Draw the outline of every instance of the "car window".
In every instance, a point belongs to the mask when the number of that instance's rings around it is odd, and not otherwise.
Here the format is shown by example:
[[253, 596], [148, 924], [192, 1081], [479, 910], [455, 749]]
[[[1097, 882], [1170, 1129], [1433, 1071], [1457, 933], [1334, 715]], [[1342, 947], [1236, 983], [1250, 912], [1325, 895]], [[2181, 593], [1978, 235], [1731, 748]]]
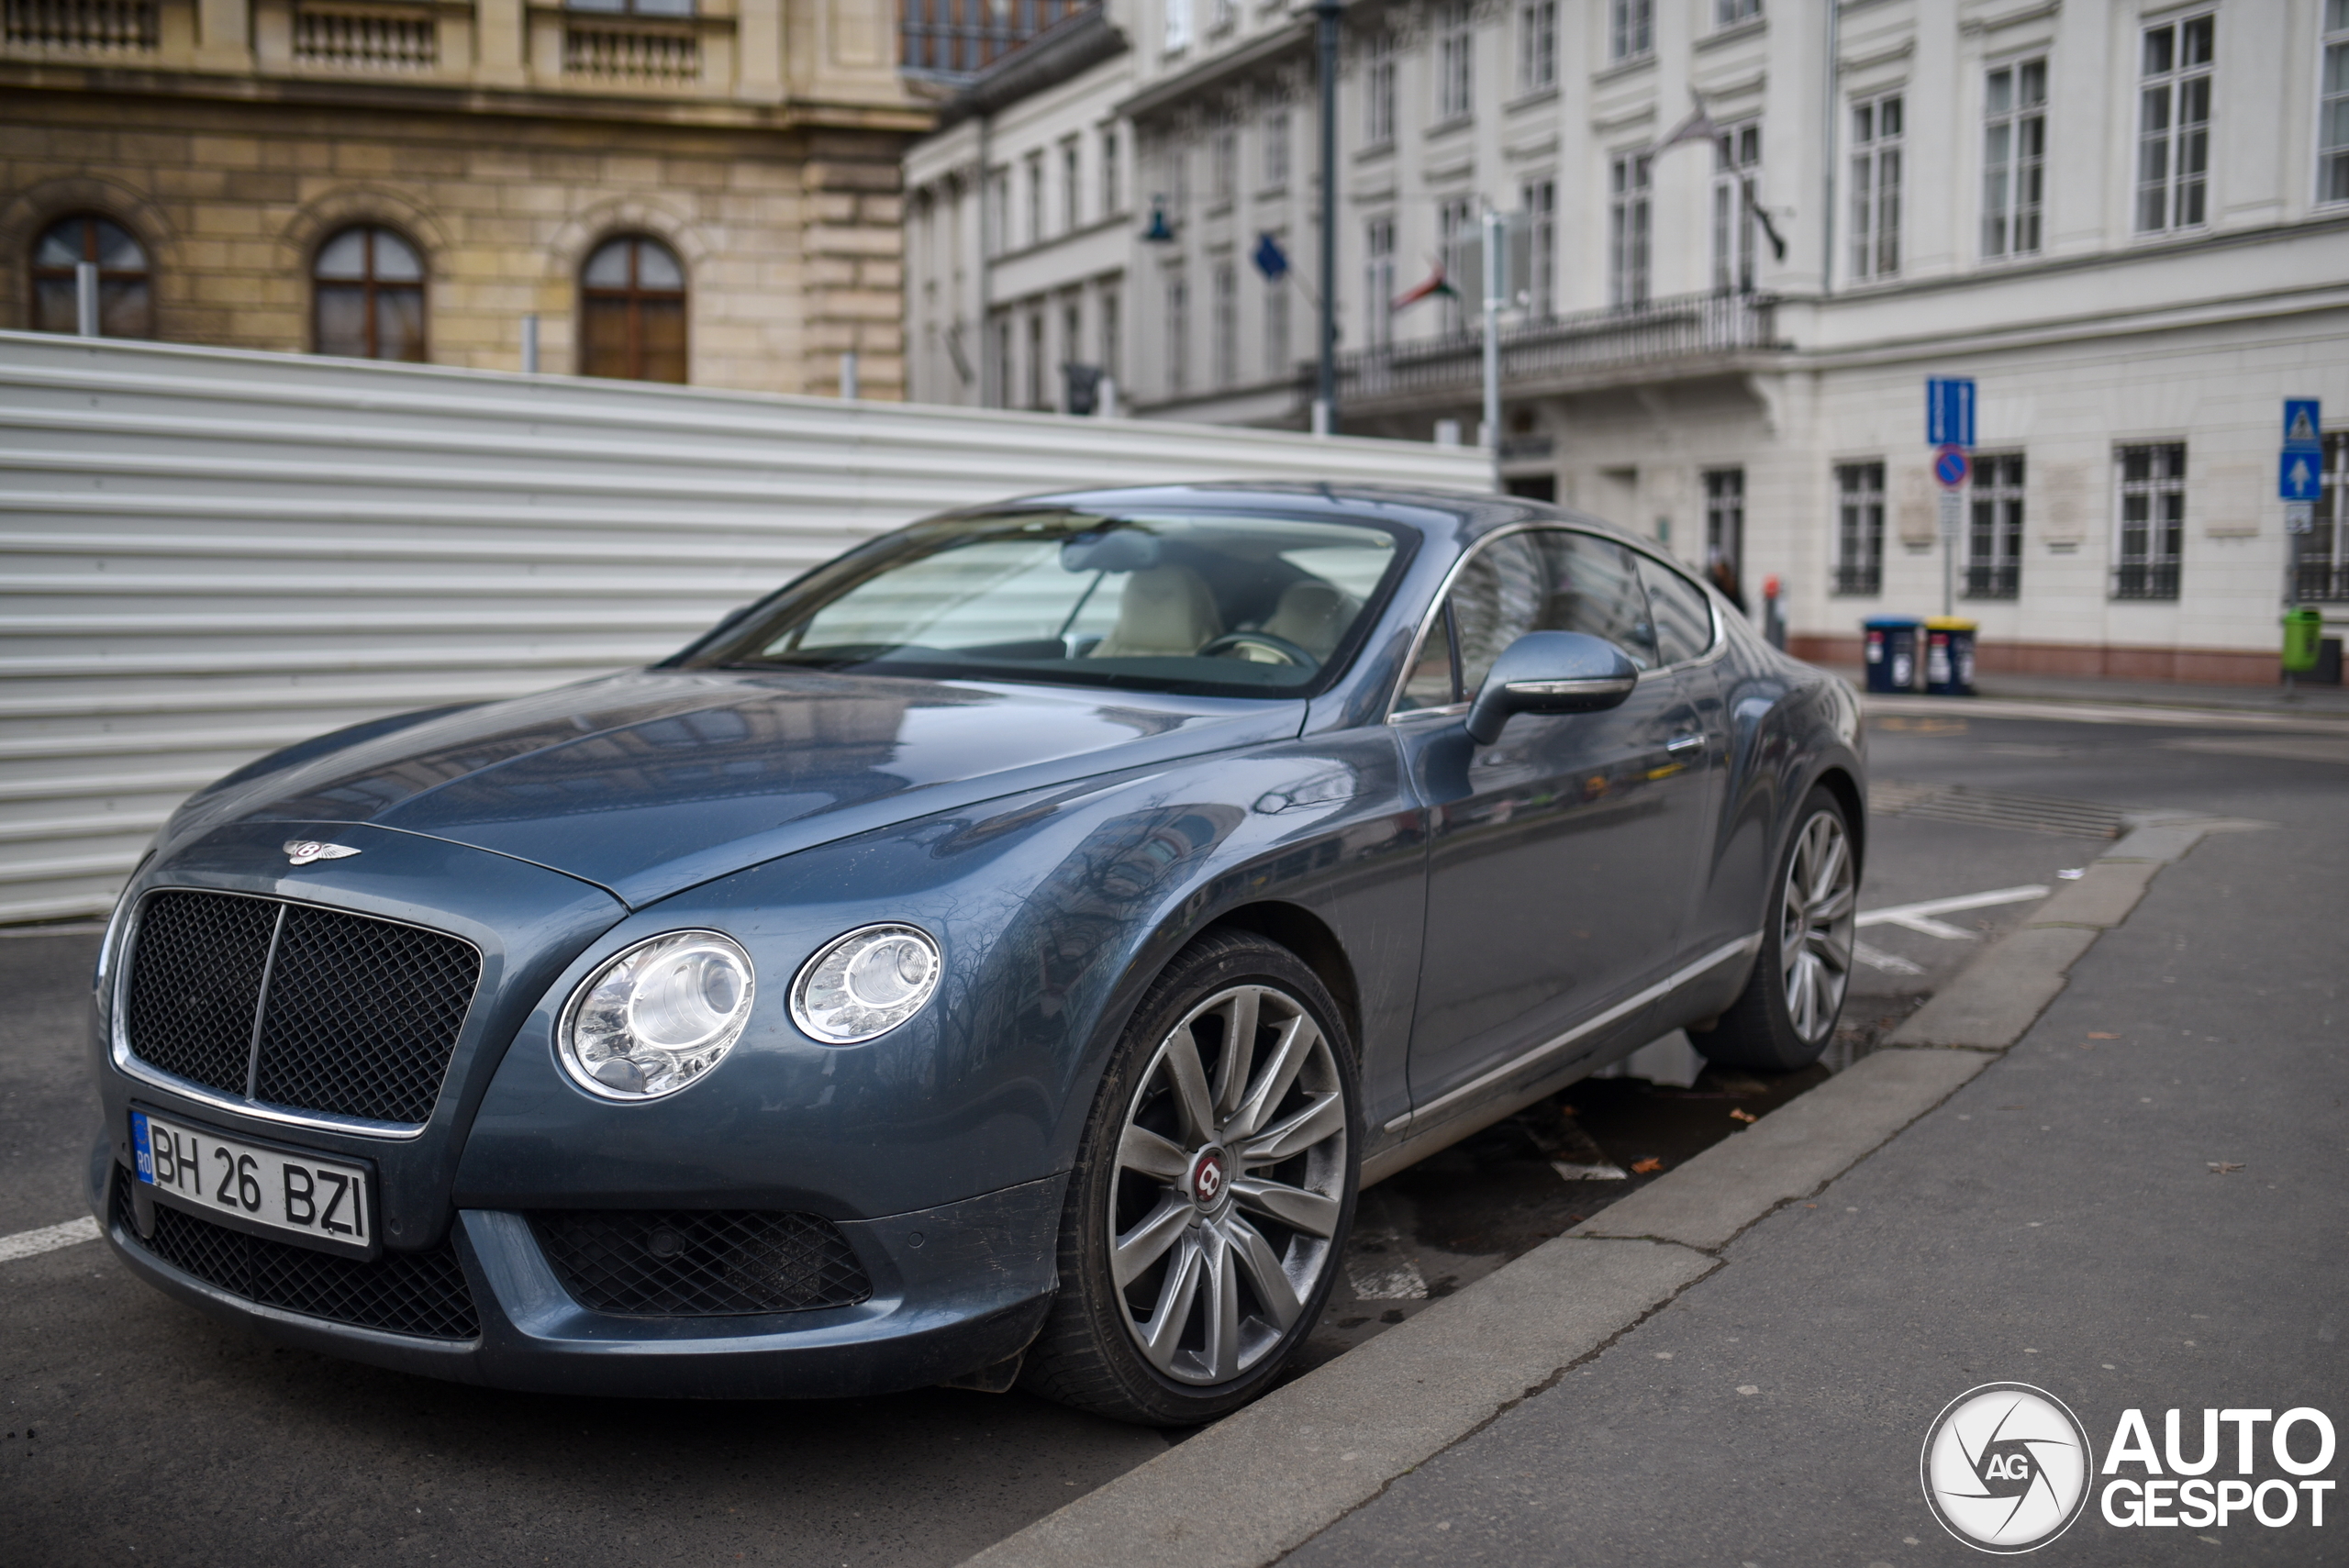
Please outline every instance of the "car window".
[[1454, 681], [1453, 658], [1451, 653], [1452, 628], [1448, 615], [1441, 612], [1434, 617], [1396, 705], [1397, 712], [1444, 706], [1462, 700]]
[[1465, 563], [1455, 582], [1448, 602], [1457, 631], [1462, 689], [1473, 695], [1499, 654], [1519, 637], [1536, 629], [1586, 632], [1614, 643], [1641, 669], [1655, 666], [1658, 652], [1631, 553], [1620, 545], [1589, 535], [1558, 529], [1540, 529], [1507, 536], [1491, 541]]
[[1335, 676], [1408, 551], [1407, 536], [1389, 527], [1322, 518], [1205, 511], [1103, 516], [1056, 511], [953, 516], [915, 525], [822, 568], [682, 659], [685, 667], [803, 668], [945, 678], [1031, 680], [1234, 696], [1305, 695]]
[[1647, 557], [1639, 558], [1640, 575], [1645, 584], [1662, 660], [1667, 665], [1684, 662], [1703, 655], [1713, 645], [1714, 628], [1710, 606], [1702, 591], [1679, 573]]

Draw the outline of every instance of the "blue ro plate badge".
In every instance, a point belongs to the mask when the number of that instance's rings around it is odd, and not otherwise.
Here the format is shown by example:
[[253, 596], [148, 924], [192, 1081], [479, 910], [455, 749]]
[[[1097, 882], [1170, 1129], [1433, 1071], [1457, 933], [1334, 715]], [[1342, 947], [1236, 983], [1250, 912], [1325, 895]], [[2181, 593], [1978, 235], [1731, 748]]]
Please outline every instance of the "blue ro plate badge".
[[136, 1109], [129, 1113], [136, 1177], [158, 1200], [242, 1229], [352, 1256], [370, 1256], [375, 1251], [370, 1173], [365, 1168], [308, 1153], [261, 1145]]

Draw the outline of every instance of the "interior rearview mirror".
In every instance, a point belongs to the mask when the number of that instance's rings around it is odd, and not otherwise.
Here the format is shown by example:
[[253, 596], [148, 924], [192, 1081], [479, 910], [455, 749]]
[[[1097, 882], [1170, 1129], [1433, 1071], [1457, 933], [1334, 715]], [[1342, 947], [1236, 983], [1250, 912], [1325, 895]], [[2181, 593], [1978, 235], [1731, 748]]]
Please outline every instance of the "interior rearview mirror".
[[1518, 638], [1494, 662], [1470, 709], [1465, 727], [1469, 738], [1481, 746], [1497, 741], [1509, 716], [1519, 713], [1565, 714], [1598, 711], [1620, 705], [1635, 688], [1639, 669], [1617, 645], [1589, 634], [1561, 631], [1531, 631]]

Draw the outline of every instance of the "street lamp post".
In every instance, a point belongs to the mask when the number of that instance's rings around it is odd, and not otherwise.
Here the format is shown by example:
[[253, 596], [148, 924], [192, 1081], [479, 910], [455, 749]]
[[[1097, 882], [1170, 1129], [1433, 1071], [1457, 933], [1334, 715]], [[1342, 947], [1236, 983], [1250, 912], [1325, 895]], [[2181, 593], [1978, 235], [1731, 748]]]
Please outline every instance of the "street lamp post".
[[1342, 0], [1316, 0], [1315, 10], [1319, 61], [1319, 306], [1317, 385], [1313, 426], [1316, 434], [1336, 434], [1338, 427], [1336, 342], [1337, 196], [1335, 172], [1337, 144], [1337, 85]]

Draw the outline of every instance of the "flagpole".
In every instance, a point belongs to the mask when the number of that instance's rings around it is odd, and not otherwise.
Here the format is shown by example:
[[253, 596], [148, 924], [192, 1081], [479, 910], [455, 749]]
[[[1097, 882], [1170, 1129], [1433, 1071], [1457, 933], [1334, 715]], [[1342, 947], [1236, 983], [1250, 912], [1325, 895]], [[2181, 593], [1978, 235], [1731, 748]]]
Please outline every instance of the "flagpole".
[[1315, 0], [1319, 82], [1319, 284], [1317, 382], [1313, 428], [1319, 434], [1336, 434], [1339, 423], [1335, 317], [1337, 251], [1336, 224], [1337, 86], [1342, 0]]

